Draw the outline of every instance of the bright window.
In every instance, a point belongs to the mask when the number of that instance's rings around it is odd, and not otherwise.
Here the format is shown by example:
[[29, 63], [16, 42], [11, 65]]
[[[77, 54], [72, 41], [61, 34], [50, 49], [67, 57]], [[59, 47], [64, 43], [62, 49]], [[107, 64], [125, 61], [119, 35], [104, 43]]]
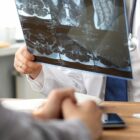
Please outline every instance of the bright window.
[[7, 32], [7, 29], [15, 28], [15, 38], [17, 37], [21, 39], [23, 38], [23, 33], [22, 35], [21, 27], [19, 22], [19, 18], [17, 12], [17, 10], [15, 4], [15, 0], [0, 0], [0, 39], [6, 38], [4, 37], [7, 36], [3, 34], [7, 34], [4, 32]]

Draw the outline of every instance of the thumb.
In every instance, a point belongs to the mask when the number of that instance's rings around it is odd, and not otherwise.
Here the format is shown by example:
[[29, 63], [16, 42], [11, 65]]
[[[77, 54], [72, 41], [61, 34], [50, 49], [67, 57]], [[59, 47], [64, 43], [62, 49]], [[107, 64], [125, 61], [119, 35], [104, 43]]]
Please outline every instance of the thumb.
[[63, 117], [67, 119], [70, 118], [71, 115], [76, 112], [76, 111], [78, 107], [72, 100], [67, 98], [67, 99], [64, 100], [62, 104], [62, 109]]

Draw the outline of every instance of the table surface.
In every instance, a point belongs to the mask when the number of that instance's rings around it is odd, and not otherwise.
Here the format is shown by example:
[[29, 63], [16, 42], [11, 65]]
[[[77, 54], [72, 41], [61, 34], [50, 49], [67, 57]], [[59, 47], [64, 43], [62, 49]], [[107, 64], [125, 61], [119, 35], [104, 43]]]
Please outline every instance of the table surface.
[[103, 136], [102, 134], [101, 140], [140, 140], [140, 119], [136, 118], [135, 119], [132, 115], [135, 113], [140, 113], [140, 103], [136, 103], [126, 102], [127, 103], [121, 102], [104, 102], [101, 104], [101, 108], [102, 108], [104, 112], [109, 113], [118, 113], [123, 119], [126, 123], [127, 127], [123, 129], [106, 130], [103, 131]]
[[0, 57], [12, 55], [15, 55], [15, 53], [19, 48], [20, 47], [25, 46], [25, 43], [17, 43], [15, 44], [9, 46], [11, 47], [4, 48], [0, 48]]

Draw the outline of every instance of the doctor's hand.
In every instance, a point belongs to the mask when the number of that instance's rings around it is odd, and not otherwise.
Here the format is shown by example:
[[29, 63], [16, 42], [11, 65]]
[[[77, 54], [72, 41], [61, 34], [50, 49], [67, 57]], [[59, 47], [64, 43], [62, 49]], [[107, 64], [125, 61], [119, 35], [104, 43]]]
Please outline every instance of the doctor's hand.
[[42, 68], [42, 65], [38, 63], [34, 62], [35, 57], [27, 50], [27, 47], [22, 47], [18, 49], [15, 55], [14, 66], [17, 71], [22, 74], [29, 74], [29, 76], [33, 79], [35, 79], [38, 75], [40, 72]]
[[62, 117], [62, 104], [65, 99], [69, 98], [72, 102], [76, 103], [76, 100], [74, 94], [74, 89], [68, 88], [70, 89], [57, 89], [52, 91], [49, 95], [45, 102], [38, 108], [32, 112], [33, 117], [37, 118], [38, 119], [46, 120], [53, 119], [58, 119]]
[[101, 114], [101, 110], [97, 106], [95, 102], [91, 101], [87, 101], [77, 105], [78, 104], [73, 103], [73, 101], [69, 99], [67, 99], [63, 102], [62, 106], [63, 114], [64, 119], [68, 120], [73, 119], [77, 119], [81, 120], [90, 131], [89, 131], [91, 135], [92, 139], [96, 140], [97, 139], [101, 136], [102, 131]]

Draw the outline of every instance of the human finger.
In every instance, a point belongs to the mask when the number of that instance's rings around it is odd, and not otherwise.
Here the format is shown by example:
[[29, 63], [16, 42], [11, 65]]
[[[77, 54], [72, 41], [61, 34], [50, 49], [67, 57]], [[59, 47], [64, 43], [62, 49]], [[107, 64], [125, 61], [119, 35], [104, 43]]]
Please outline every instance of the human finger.
[[23, 53], [22, 51], [24, 57], [28, 59], [28, 60], [32, 60], [32, 62], [35, 58], [34, 55], [29, 52], [27, 48], [28, 47], [24, 47], [23, 49]]
[[21, 62], [15, 58], [14, 65], [15, 69], [19, 72], [23, 74], [29, 74], [29, 70], [30, 71], [27, 65], [25, 65]]
[[16, 66], [18, 65], [23, 68], [24, 71], [27, 71], [27, 69], [31, 71], [29, 72], [32, 72], [38, 68], [41, 64], [39, 64], [33, 61], [28, 59], [22, 55], [17, 56], [19, 57], [15, 57], [15, 63], [17, 63]]
[[38, 117], [38, 118], [45, 119], [57, 119], [62, 117], [62, 105], [63, 101], [67, 98], [71, 99], [74, 103], [75, 101], [74, 94], [74, 90], [69, 88], [70, 89], [57, 89], [52, 91], [49, 95], [47, 99], [34, 113], [34, 115]]
[[34, 60], [34, 56], [27, 50], [27, 47], [20, 47], [17, 51], [15, 55], [15, 57], [19, 59], [20, 56], [22, 56], [29, 60]]
[[71, 117], [72, 114], [76, 114], [74, 113], [77, 112], [77, 110], [78, 106], [74, 103], [73, 102], [71, 99], [65, 99], [62, 104], [62, 107], [63, 117], [69, 119], [67, 118]]
[[70, 99], [74, 101], [72, 102], [76, 102], [76, 99], [74, 95], [75, 90], [72, 88], [64, 88], [62, 89], [57, 89], [52, 91], [48, 97], [48, 99], [52, 100], [56, 100], [60, 102], [61, 102], [66, 98], [72, 98]]
[[91, 109], [94, 110], [92, 109], [96, 110], [97, 109], [97, 105], [94, 101], [88, 100], [84, 102], [79, 104], [79, 106], [82, 108], [89, 109], [89, 110]]

